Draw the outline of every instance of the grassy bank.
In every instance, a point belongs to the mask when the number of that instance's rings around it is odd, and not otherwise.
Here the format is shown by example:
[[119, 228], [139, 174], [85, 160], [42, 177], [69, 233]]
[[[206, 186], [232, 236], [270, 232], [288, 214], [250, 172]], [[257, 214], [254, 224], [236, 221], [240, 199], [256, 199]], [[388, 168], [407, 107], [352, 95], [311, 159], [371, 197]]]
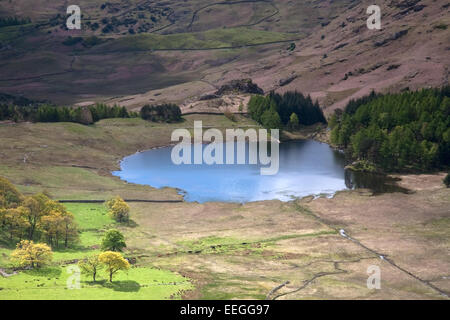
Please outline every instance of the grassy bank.
[[175, 190], [157, 189], [148, 187], [128, 184], [111, 175], [111, 171], [119, 169], [119, 161], [124, 157], [138, 151], [171, 144], [171, 132], [177, 128], [193, 128], [194, 120], [202, 120], [204, 127], [213, 127], [221, 129], [256, 125], [253, 121], [240, 117], [238, 122], [234, 122], [221, 115], [194, 115], [184, 117], [184, 122], [169, 124], [147, 122], [141, 119], [107, 119], [90, 126], [86, 126], [74, 123], [38, 123], [0, 124], [0, 144], [5, 147], [0, 150], [0, 175], [10, 179], [23, 193], [31, 193], [45, 190], [58, 199], [104, 199], [117, 195], [130, 199], [176, 200], [181, 198]]

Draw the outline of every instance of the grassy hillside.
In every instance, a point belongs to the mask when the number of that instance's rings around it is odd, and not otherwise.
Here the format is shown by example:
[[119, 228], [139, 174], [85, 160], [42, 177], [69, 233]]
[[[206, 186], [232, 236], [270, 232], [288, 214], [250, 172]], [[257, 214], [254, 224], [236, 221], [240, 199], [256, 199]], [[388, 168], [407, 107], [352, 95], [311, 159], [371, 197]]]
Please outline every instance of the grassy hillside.
[[46, 190], [59, 199], [75, 199], [79, 198], [94, 199], [101, 199], [119, 194], [124, 198], [161, 199], [181, 199], [174, 190], [157, 190], [143, 186], [129, 185], [110, 175], [110, 171], [119, 169], [118, 162], [123, 157], [137, 151], [170, 144], [171, 133], [176, 128], [193, 128], [193, 120], [202, 120], [204, 126], [223, 128], [244, 127], [257, 125], [253, 121], [239, 116], [240, 122], [233, 122], [224, 116], [196, 115], [198, 116], [186, 116], [184, 123], [162, 124], [149, 122], [139, 119], [110, 119], [102, 120], [91, 126], [85, 126], [73, 123], [36, 123], [4, 124], [0, 125], [0, 144], [6, 146], [0, 150], [0, 174], [11, 180], [24, 192], [37, 192]]

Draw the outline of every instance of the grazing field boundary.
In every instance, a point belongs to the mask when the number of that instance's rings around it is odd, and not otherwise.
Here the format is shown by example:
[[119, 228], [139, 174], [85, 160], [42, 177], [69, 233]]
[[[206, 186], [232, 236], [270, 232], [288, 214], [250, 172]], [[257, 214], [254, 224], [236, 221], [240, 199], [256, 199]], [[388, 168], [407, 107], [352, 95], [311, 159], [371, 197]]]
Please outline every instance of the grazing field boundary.
[[[292, 39], [271, 41], [238, 45], [230, 46], [215, 47], [197, 48], [152, 48], [130, 49], [125, 52], [175, 52], [179, 51], [181, 52], [188, 51], [209, 51], [226, 50], [243, 49], [253, 47], [257, 47], [269, 45], [288, 43], [303, 40], [302, 38], [294, 38]], [[108, 54], [121, 53], [126, 53], [122, 50], [103, 50], [105, 51], [93, 52], [77, 52], [76, 55], [79, 56], [92, 56]]]
[[254, 26], [261, 23], [266, 20], [267, 20], [276, 15], [280, 13], [278, 8], [272, 1], [268, 0], [239, 0], [241, 1], [230, 2], [228, 1], [209, 4], [203, 7], [198, 9], [194, 12], [190, 23], [187, 28], [188, 30], [192, 30], [193, 25], [200, 12], [210, 7], [215, 6], [226, 5], [230, 5], [246, 3], [265, 3], [271, 5], [275, 10], [275, 12], [274, 12], [269, 15], [264, 17], [253, 23], [252, 23], [245, 25], [241, 25], [240, 27], [244, 26], [248, 27], [250, 26]]
[[[183, 116], [188, 115], [224, 115], [224, 112], [219, 112], [221, 111], [215, 112], [204, 112], [198, 111], [200, 112], [190, 112], [182, 113]], [[248, 113], [246, 112], [232, 112], [233, 114], [248, 115]]]
[[[434, 290], [443, 296], [449, 299], [450, 293], [446, 291], [441, 289], [434, 285], [428, 280], [423, 279], [415, 274], [402, 267], [397, 264], [393, 260], [375, 250], [366, 246], [358, 240], [348, 235], [344, 229], [339, 229], [335, 227], [323, 219], [318, 215], [315, 214], [310, 210], [297, 204], [296, 203], [297, 211], [310, 216], [321, 223], [338, 232], [340, 236], [352, 242], [361, 247], [367, 251], [377, 256], [382, 260], [386, 262], [395, 268], [415, 279], [424, 285]], [[306, 282], [300, 289], [302, 289], [312, 282], [316, 278], [316, 276], [311, 280]], [[336, 264], [335, 265], [335, 269], [340, 270]], [[299, 291], [300, 290], [296, 290], [290, 293]], [[324, 276], [322, 274], [318, 276]]]

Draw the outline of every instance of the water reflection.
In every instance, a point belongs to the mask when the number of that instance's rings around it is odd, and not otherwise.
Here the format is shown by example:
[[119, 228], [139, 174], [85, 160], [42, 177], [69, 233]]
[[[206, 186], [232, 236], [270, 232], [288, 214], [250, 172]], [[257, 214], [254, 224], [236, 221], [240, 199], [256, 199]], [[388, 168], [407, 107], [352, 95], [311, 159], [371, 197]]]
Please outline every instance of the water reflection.
[[[260, 176], [260, 165], [248, 165], [248, 156], [245, 165], [174, 165], [171, 160], [171, 147], [151, 150], [124, 158], [121, 164], [121, 170], [113, 173], [128, 182], [147, 185], [159, 188], [168, 186], [182, 190], [186, 201], [192, 201], [205, 202], [209, 201], [242, 202], [277, 199], [284, 201], [288, 201], [295, 197], [301, 197], [311, 195], [333, 195], [336, 191], [358, 187], [365, 187], [375, 180], [362, 175], [350, 173], [344, 169], [345, 165], [345, 158], [343, 154], [332, 149], [326, 144], [310, 140], [289, 142], [280, 144], [280, 168], [278, 174], [273, 176]], [[377, 183], [370, 186], [378, 187]]]
[[385, 175], [370, 173], [356, 172], [349, 170], [345, 170], [345, 184], [348, 189], [355, 189], [362, 188], [369, 189], [376, 194], [398, 192], [407, 193], [410, 191], [407, 189], [399, 186], [395, 184], [396, 179], [387, 177]]

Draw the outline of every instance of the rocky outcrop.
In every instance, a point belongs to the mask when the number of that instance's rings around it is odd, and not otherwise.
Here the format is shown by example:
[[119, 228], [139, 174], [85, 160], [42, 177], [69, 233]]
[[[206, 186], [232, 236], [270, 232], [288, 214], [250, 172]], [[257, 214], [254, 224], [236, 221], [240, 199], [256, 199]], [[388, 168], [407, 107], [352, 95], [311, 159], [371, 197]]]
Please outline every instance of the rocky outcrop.
[[279, 80], [279, 86], [285, 86], [292, 82], [293, 81], [298, 78], [298, 75], [291, 75], [291, 76]]
[[88, 107], [81, 107], [80, 109], [79, 118], [79, 122], [85, 125], [89, 125], [94, 123], [92, 113]]
[[237, 93], [252, 94], [264, 94], [264, 92], [257, 84], [253, 83], [251, 79], [242, 79], [238, 80], [233, 80], [222, 86], [214, 95], [221, 96], [225, 94]]
[[0, 274], [1, 276], [6, 278], [9, 277], [10, 277], [17, 274], [17, 272], [15, 271], [11, 274], [9, 274], [5, 271], [2, 269], [0, 269]]
[[216, 94], [206, 94], [202, 96], [199, 99], [199, 101], [204, 101], [209, 100], [216, 99], [220, 98], [220, 96]]

